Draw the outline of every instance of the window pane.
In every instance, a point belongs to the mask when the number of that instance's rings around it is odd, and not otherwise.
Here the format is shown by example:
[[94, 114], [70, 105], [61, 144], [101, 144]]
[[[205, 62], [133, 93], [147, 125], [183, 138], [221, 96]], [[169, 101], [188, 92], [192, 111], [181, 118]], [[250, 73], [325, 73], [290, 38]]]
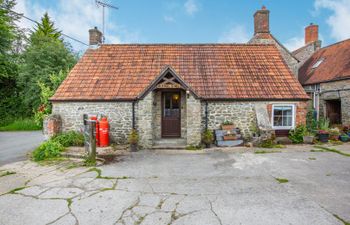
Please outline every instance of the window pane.
[[282, 117], [280, 116], [274, 116], [274, 126], [282, 126]]
[[292, 107], [284, 107], [283, 112], [283, 116], [292, 116]]
[[292, 126], [293, 116], [293, 107], [291, 106], [275, 106], [274, 109], [273, 113], [274, 113], [273, 121], [273, 125], [277, 127], [281, 126], [285, 127], [289, 127]]
[[292, 117], [290, 116], [286, 117], [283, 117], [283, 126], [292, 126]]

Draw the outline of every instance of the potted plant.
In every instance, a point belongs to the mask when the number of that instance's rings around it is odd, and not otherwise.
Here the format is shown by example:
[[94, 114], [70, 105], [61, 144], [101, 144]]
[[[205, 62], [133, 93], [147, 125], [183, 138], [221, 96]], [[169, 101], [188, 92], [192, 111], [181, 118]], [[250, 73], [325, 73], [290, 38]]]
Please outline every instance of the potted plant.
[[208, 129], [207, 129], [203, 132], [202, 137], [202, 141], [205, 145], [206, 148], [210, 148], [210, 146], [214, 139], [213, 134], [213, 132]]
[[329, 139], [329, 132], [326, 130], [318, 130], [318, 138], [320, 142], [327, 143]]
[[345, 133], [342, 133], [339, 137], [339, 139], [343, 142], [345, 142], [349, 141], [350, 137]]
[[303, 136], [303, 142], [306, 144], [313, 144], [314, 138], [314, 134], [312, 132], [306, 131]]
[[327, 143], [329, 139], [329, 131], [328, 133], [329, 127], [329, 120], [326, 118], [320, 118], [318, 126], [318, 138], [320, 142], [322, 142]]
[[339, 129], [337, 128], [333, 128], [329, 129], [329, 138], [330, 140], [334, 140], [335, 141], [339, 139], [340, 133]]
[[139, 138], [137, 131], [134, 129], [133, 128], [129, 135], [128, 139], [130, 146], [130, 151], [132, 152], [136, 152], [138, 148], [138, 144]]
[[222, 123], [221, 127], [223, 131], [224, 130], [233, 130], [234, 128], [233, 122], [226, 120]]
[[342, 129], [345, 135], [348, 135], [350, 138], [350, 125], [346, 125], [342, 127], [344, 128]]

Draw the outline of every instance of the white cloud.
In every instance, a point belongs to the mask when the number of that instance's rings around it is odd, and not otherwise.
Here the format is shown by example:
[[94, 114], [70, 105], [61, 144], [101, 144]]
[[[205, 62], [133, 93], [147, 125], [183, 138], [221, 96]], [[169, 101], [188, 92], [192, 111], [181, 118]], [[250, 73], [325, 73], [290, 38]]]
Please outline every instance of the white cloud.
[[165, 22], [170, 22], [171, 23], [176, 22], [175, 18], [170, 16], [164, 16], [163, 18]]
[[246, 29], [243, 25], [235, 25], [228, 31], [223, 33], [219, 39], [218, 42], [223, 43], [245, 43], [249, 41], [250, 37], [250, 36]]
[[304, 46], [305, 43], [304, 38], [303, 36], [296, 36], [298, 37], [294, 37], [287, 40], [284, 44], [284, 45], [289, 51], [293, 51], [303, 46]]
[[[45, 9], [39, 5], [35, 5], [32, 0], [20, 0], [15, 9], [17, 12], [21, 12], [25, 15], [38, 21], [39, 21], [44, 12], [48, 11], [49, 15], [52, 19], [58, 28], [60, 30], [64, 33], [88, 44], [88, 30], [96, 26], [102, 31], [102, 8], [97, 7], [94, 0], [59, 0], [55, 3], [54, 7]], [[106, 13], [105, 18], [106, 23], [105, 25], [106, 35], [105, 33], [106, 43], [122, 43], [135, 41], [139, 41], [139, 34], [135, 32], [131, 32], [124, 27], [109, 20], [111, 11], [106, 9], [105, 8]], [[74, 41], [67, 39], [72, 45], [75, 50], [83, 50], [87, 48], [87, 46], [82, 45]], [[23, 18], [19, 24], [22, 27], [27, 27], [31, 28], [34, 24], [25, 20]]]
[[198, 4], [194, 1], [196, 0], [187, 0], [184, 5], [186, 13], [189, 15], [193, 16], [199, 9]]
[[327, 23], [331, 28], [331, 36], [337, 40], [338, 41], [350, 38], [350, 0], [315, 0], [315, 8], [317, 11], [321, 9], [327, 9], [333, 12], [332, 13], [329, 17], [328, 17], [326, 21]]

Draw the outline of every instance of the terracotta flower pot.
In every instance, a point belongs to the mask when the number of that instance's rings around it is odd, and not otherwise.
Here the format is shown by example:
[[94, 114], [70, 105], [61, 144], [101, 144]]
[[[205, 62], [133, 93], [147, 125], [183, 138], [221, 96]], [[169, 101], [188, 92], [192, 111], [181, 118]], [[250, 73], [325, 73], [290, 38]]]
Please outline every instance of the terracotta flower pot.
[[233, 130], [235, 128], [234, 125], [221, 125], [222, 130]]
[[235, 140], [238, 138], [235, 136], [230, 136], [232, 135], [228, 136], [223, 136], [223, 138], [225, 141], [230, 140]]

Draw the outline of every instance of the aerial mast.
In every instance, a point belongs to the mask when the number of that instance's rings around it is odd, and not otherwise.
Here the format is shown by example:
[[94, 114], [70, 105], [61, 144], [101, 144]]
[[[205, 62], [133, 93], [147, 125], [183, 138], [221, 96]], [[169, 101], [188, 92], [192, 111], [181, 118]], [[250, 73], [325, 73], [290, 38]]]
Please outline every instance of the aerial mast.
[[106, 42], [105, 41], [105, 7], [118, 10], [118, 7], [112, 5], [98, 0], [95, 0], [95, 1], [97, 5], [98, 6], [102, 6], [102, 43]]

